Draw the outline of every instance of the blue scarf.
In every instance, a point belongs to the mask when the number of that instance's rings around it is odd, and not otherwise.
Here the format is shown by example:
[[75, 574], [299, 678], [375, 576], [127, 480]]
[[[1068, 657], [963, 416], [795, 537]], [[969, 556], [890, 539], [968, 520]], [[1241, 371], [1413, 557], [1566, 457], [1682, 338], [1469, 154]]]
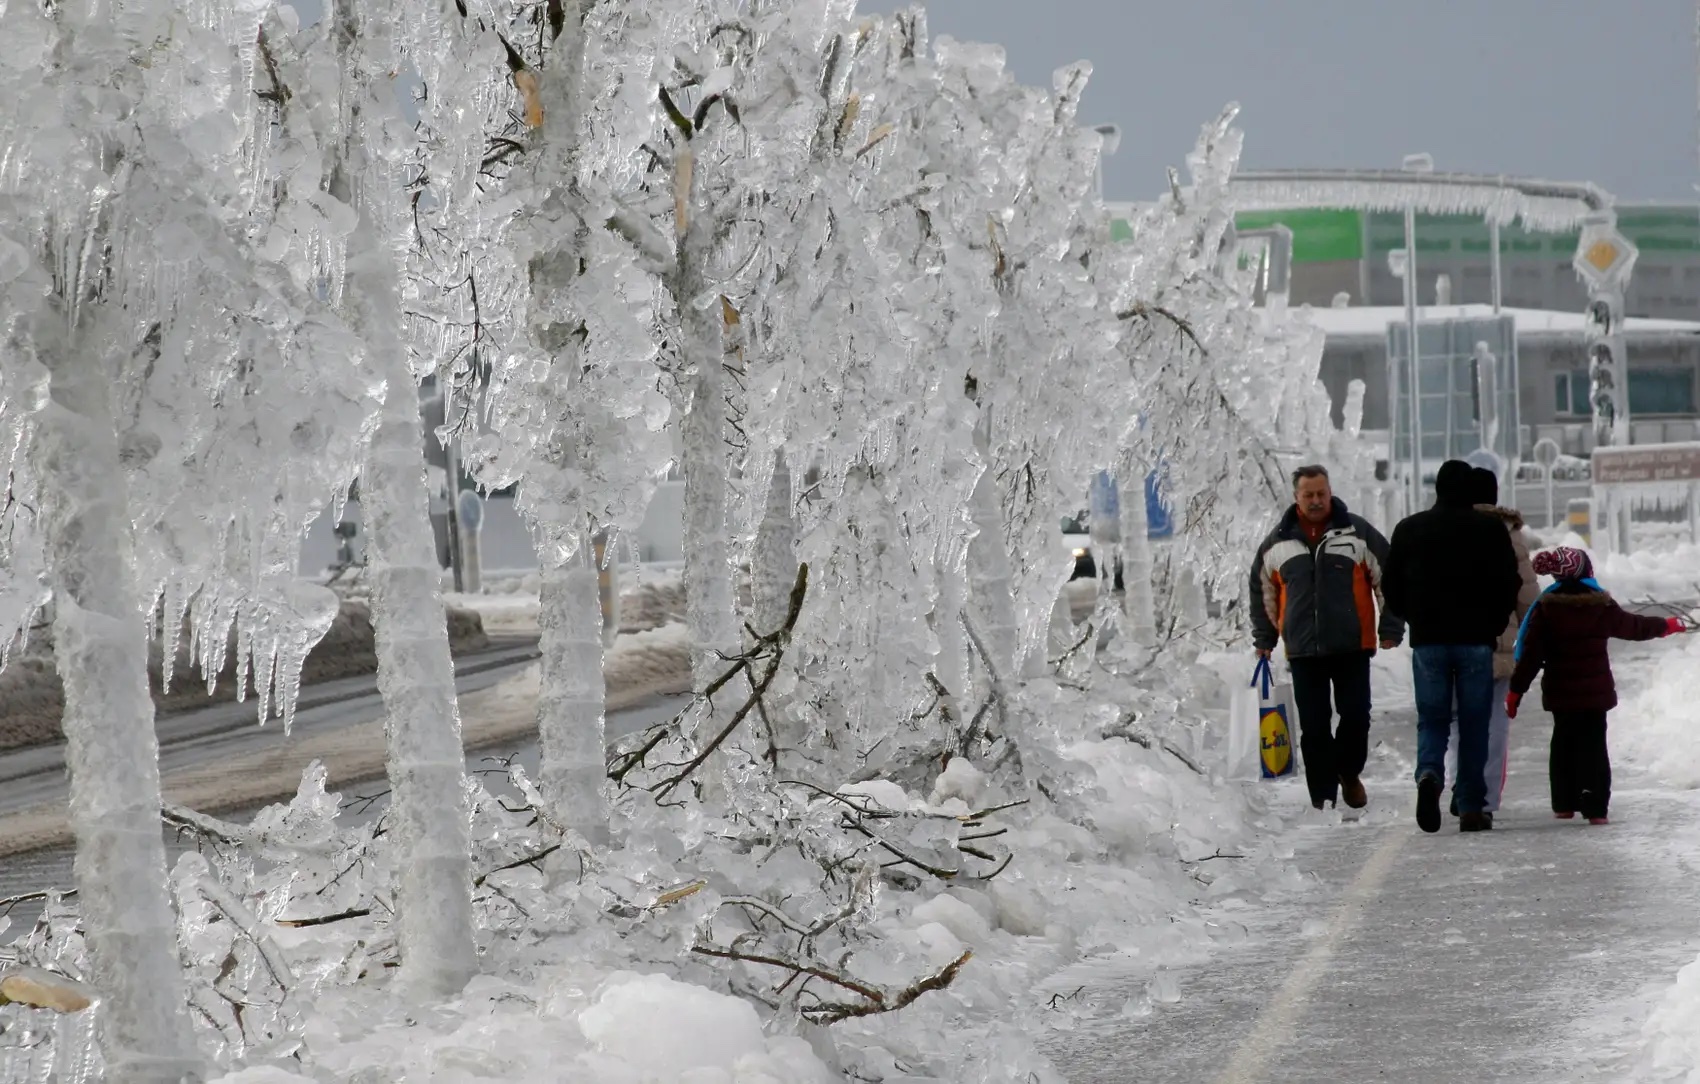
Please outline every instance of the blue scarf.
[[1514, 661], [1521, 662], [1526, 633], [1531, 619], [1539, 602], [1544, 595], [1567, 583], [1579, 583], [1595, 592], [1604, 590], [1593, 577], [1585, 577], [1575, 580], [1557, 580], [1545, 589], [1526, 612], [1518, 631], [1513, 654]]

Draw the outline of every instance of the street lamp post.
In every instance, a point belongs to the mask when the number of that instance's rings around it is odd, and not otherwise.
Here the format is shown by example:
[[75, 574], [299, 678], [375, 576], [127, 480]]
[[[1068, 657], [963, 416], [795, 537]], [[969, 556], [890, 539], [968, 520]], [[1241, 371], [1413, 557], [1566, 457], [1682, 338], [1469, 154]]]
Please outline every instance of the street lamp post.
[[1102, 204], [1104, 197], [1104, 175], [1103, 160], [1117, 151], [1121, 135], [1118, 124], [1096, 124], [1093, 130], [1103, 138], [1097, 162], [1095, 178], [1098, 201]]
[[[1418, 322], [1418, 266], [1415, 233], [1415, 203], [1407, 202], [1404, 209], [1405, 261], [1404, 290], [1407, 330], [1407, 358], [1411, 452], [1410, 509], [1413, 513], [1423, 506], [1422, 459]], [[1405, 156], [1402, 165], [1403, 171], [1410, 173], [1432, 174], [1434, 169], [1432, 157], [1424, 153]]]

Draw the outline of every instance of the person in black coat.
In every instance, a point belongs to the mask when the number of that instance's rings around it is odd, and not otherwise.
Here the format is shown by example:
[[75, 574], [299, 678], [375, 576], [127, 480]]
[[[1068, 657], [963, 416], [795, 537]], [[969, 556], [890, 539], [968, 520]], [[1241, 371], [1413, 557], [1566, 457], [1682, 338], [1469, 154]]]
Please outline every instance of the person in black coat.
[[1445, 757], [1456, 702], [1459, 733], [1457, 796], [1462, 831], [1491, 829], [1493, 817], [1483, 810], [1486, 791], [1484, 775], [1494, 691], [1493, 650], [1515, 607], [1521, 580], [1512, 543], [1502, 522], [1472, 507], [1471, 466], [1459, 460], [1448, 460], [1436, 475], [1436, 505], [1400, 521], [1393, 534], [1383, 578], [1383, 593], [1388, 609], [1407, 623], [1413, 652], [1413, 675], [1418, 714], [1417, 821], [1425, 832], [1439, 831], [1439, 797], [1444, 789]]

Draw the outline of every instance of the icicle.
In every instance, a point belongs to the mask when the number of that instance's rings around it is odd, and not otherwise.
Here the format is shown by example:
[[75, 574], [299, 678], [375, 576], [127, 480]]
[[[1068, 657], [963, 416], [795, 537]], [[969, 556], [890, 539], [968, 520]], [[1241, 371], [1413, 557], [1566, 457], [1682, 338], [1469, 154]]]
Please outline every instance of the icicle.
[[[1338, 179], [1325, 176], [1287, 178], [1274, 172], [1242, 172], [1232, 179], [1232, 197], [1235, 207], [1260, 209], [1332, 207], [1388, 212], [1415, 206], [1420, 213], [1439, 215], [1473, 215], [1504, 225], [1517, 221], [1537, 232], [1563, 232], [1578, 229], [1595, 209], [1581, 194], [1581, 185], [1575, 197], [1529, 194], [1498, 183], [1492, 178], [1481, 178], [1479, 183], [1445, 183], [1413, 174], [1407, 181], [1399, 172], [1387, 171], [1373, 180]], [[1604, 202], [1604, 194], [1595, 192], [1597, 202]]]
[[[155, 595], [162, 614], [161, 638], [162, 660], [162, 693], [170, 693], [174, 679], [177, 652], [182, 643], [185, 620], [190, 606], [191, 594], [182, 582], [174, 580], [166, 588], [162, 596]], [[193, 651], [193, 640], [189, 649]]]

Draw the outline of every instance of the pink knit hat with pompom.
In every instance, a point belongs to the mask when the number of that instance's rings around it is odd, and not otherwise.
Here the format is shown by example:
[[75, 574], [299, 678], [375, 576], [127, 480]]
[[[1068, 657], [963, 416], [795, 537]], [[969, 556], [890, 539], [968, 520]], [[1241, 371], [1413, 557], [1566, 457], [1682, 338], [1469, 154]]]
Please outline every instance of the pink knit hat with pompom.
[[1589, 557], [1584, 551], [1571, 547], [1560, 547], [1535, 554], [1532, 562], [1534, 571], [1538, 574], [1551, 576], [1561, 580], [1571, 580], [1591, 577], [1593, 572]]

